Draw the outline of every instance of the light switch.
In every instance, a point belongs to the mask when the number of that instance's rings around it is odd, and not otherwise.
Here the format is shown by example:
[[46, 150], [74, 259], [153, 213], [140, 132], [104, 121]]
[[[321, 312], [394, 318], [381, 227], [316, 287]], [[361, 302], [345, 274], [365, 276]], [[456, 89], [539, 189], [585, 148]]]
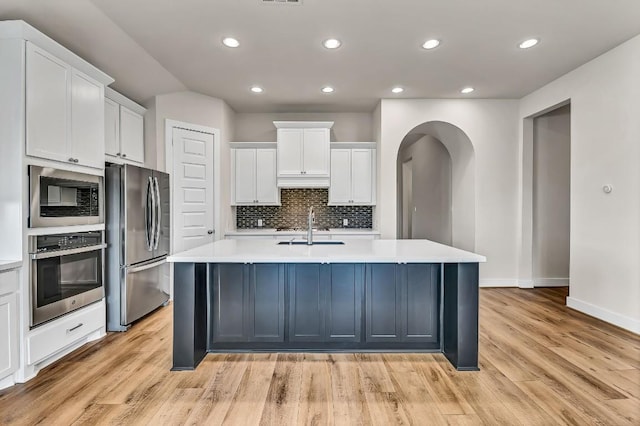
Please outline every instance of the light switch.
[[349, 224], [349, 220], [347, 219], [343, 219], [343, 226], [348, 226]]
[[258, 219], [257, 221], [257, 225], [258, 227], [262, 227], [263, 225], [263, 221], [262, 219]]

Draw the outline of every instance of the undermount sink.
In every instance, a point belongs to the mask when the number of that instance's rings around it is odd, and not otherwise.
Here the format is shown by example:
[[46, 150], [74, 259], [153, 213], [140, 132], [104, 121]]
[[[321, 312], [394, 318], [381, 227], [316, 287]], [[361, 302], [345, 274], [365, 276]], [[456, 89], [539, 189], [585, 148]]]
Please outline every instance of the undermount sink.
[[[311, 245], [344, 245], [344, 241], [330, 240], [322, 240], [318, 241], [313, 241]], [[296, 241], [281, 241], [276, 244], [280, 245], [310, 245], [306, 242], [308, 241], [294, 240]]]

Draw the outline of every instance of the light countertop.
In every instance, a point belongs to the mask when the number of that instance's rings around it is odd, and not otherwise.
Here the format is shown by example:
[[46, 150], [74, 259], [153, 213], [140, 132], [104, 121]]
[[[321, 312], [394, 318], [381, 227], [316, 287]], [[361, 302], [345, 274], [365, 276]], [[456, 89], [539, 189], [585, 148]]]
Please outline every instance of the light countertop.
[[427, 240], [347, 240], [344, 245], [279, 245], [273, 240], [248, 239], [244, 240], [221, 240], [169, 256], [167, 260], [171, 262], [194, 263], [474, 263], [487, 262], [484, 256]]
[[23, 262], [20, 260], [0, 260], [0, 272], [17, 268], [21, 267]]

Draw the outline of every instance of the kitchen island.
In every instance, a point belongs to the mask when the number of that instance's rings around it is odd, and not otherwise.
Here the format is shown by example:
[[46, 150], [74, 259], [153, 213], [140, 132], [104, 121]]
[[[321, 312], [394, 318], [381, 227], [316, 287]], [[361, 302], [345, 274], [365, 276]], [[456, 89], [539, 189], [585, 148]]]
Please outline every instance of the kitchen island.
[[483, 256], [426, 240], [354, 240], [338, 244], [319, 241], [313, 245], [284, 243], [271, 240], [222, 240], [170, 256], [167, 261], [174, 263], [174, 317], [173, 370], [195, 369], [207, 352], [268, 351], [313, 351], [442, 352], [458, 370], [478, 370], [478, 265], [487, 260]]

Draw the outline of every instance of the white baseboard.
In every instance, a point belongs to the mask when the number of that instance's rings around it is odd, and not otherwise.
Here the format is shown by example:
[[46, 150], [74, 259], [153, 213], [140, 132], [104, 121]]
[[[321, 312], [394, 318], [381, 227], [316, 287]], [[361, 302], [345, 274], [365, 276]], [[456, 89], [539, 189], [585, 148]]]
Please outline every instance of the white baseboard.
[[569, 277], [565, 278], [535, 278], [533, 281], [533, 287], [565, 287], [569, 286]]
[[479, 287], [518, 287], [518, 279], [494, 279], [488, 278], [490, 279], [479, 279]]
[[571, 308], [596, 318], [612, 324], [635, 333], [640, 334], [640, 321], [633, 318], [622, 315], [581, 300], [567, 296], [566, 300], [567, 306]]

